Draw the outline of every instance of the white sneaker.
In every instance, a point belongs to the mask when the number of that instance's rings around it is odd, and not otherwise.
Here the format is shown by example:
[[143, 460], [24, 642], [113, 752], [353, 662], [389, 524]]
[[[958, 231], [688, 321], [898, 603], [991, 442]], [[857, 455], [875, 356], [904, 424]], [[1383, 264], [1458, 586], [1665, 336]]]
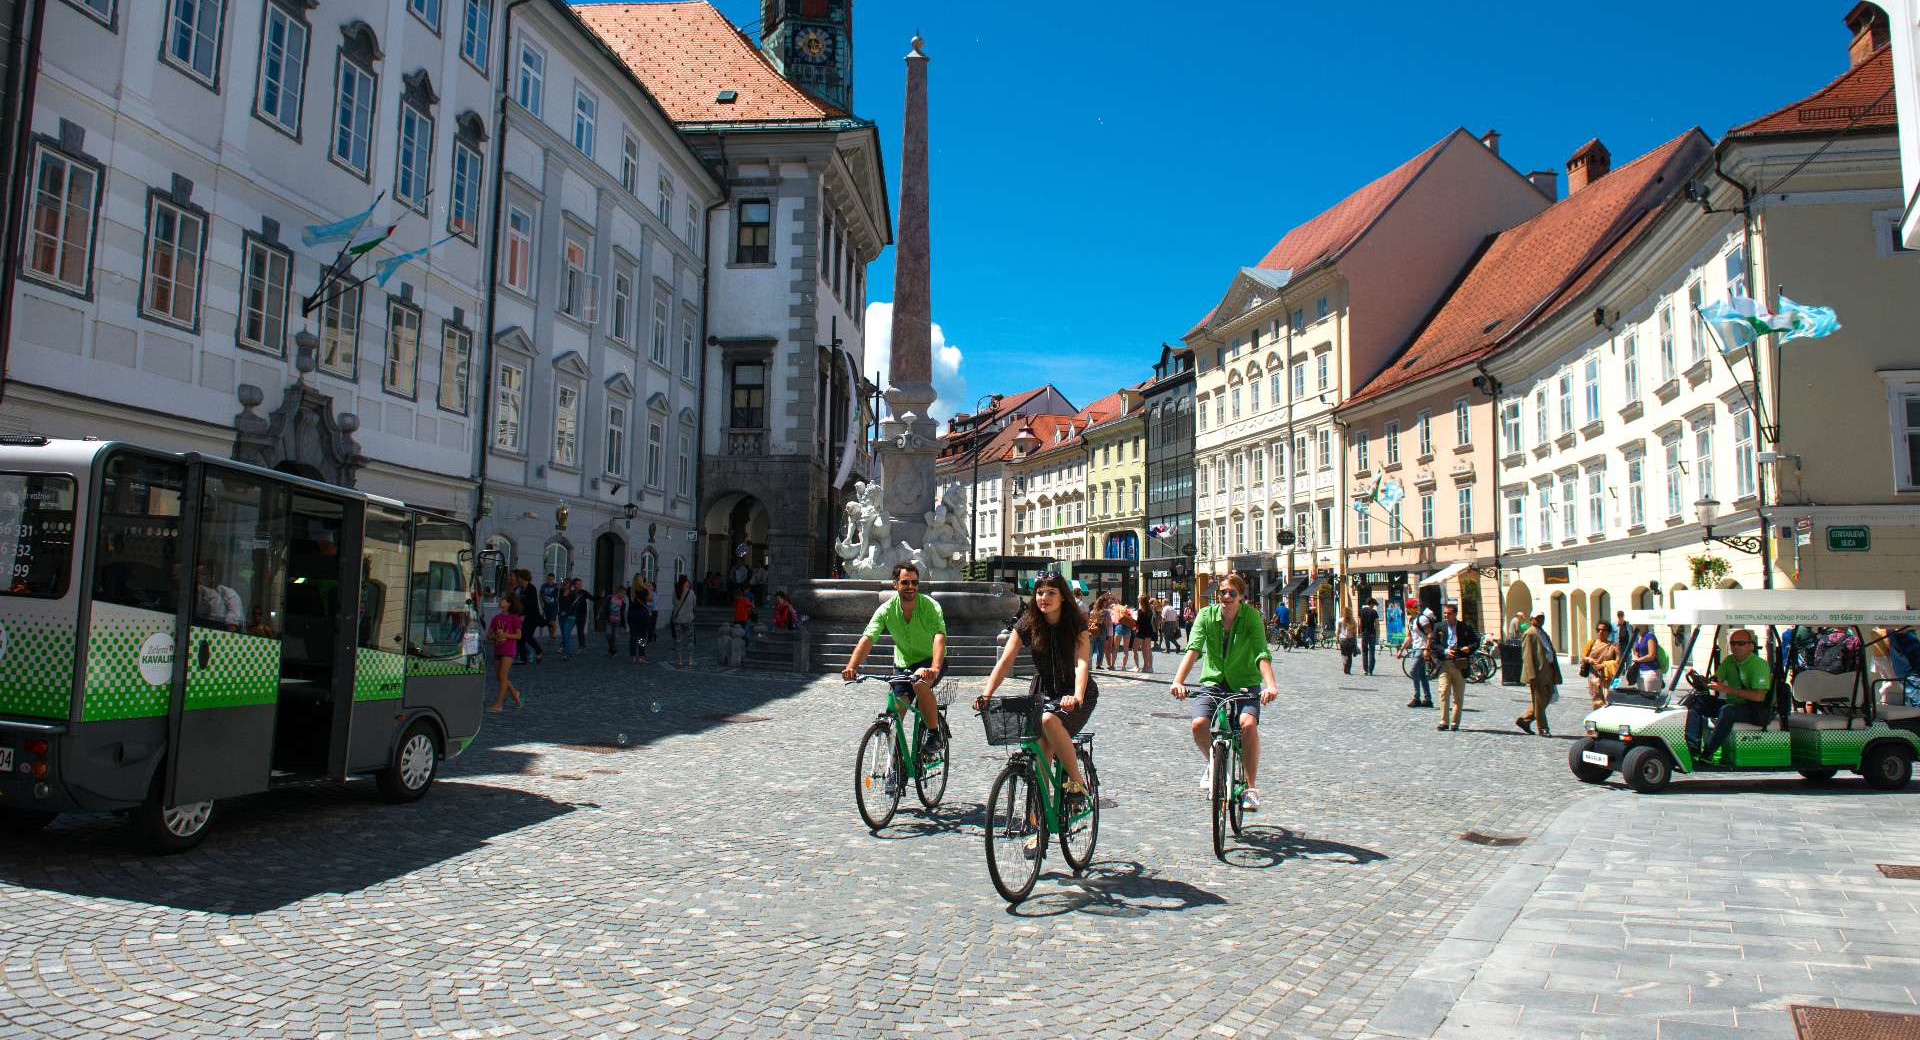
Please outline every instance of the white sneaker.
[[1243, 811], [1258, 811], [1260, 807], [1260, 802], [1256, 788], [1249, 787], [1244, 790], [1241, 800]]
[[1212, 785], [1211, 766], [1203, 768], [1203, 772], [1200, 785], [1203, 791], [1211, 795]]

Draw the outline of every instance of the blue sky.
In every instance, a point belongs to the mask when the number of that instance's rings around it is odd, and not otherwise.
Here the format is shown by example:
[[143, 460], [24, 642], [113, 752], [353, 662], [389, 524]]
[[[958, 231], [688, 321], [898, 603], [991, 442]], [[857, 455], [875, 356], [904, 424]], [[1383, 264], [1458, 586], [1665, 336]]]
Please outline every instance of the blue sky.
[[[1845, 69], [1849, 0], [1766, 0], [1688, 5], [1622, 0], [1580, 9], [1530, 5], [1200, 0], [1183, 4], [860, 0], [855, 9], [856, 110], [879, 124], [896, 200], [904, 54], [917, 27], [931, 56], [933, 317], [963, 361], [942, 396], [967, 408], [978, 394], [1054, 382], [1078, 405], [1148, 375], [1162, 341], [1174, 341], [1214, 304], [1237, 267], [1255, 262], [1284, 232], [1453, 130], [1500, 130], [1503, 156], [1520, 170], [1555, 169], [1583, 142], [1598, 135], [1620, 164], [1696, 124], [1717, 139], [1727, 128], [1810, 93]], [[892, 251], [869, 270], [870, 299], [891, 300]], [[758, 24], [758, 0], [718, 0], [717, 6], [743, 27]], [[1748, 45], [1730, 39], [1741, 26], [1752, 27]]]

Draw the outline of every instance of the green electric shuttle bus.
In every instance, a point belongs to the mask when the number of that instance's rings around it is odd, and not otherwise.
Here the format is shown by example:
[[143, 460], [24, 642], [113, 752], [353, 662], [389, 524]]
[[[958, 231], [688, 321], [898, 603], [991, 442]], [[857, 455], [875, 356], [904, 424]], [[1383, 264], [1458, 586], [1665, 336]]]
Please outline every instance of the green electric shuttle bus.
[[389, 800], [408, 801], [425, 794], [443, 760], [465, 748], [478, 732], [485, 695], [478, 629], [468, 591], [475, 558], [467, 524], [389, 499], [213, 457], [157, 451], [122, 443], [12, 437], [0, 443], [0, 684], [0, 831], [18, 835], [39, 829], [61, 812], [126, 812], [145, 846], [156, 852], [183, 852], [205, 837], [219, 799], [259, 792], [285, 782], [373, 775]]

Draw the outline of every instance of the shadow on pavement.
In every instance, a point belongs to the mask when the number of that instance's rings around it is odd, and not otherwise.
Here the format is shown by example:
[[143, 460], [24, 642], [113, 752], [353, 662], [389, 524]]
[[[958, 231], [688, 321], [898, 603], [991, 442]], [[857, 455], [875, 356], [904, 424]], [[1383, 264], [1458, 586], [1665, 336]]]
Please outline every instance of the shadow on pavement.
[[931, 811], [916, 804], [909, 808], [904, 799], [900, 810], [888, 826], [872, 837], [887, 840], [911, 839], [936, 834], [960, 832], [983, 833], [985, 808], [983, 804], [946, 802]]
[[1459, 732], [1514, 737], [1524, 737], [1537, 740], [1542, 739], [1565, 741], [1572, 741], [1584, 738], [1584, 734], [1544, 734], [1524, 732], [1515, 727], [1503, 728], [1464, 728]]
[[1042, 881], [1055, 880], [1063, 887], [1029, 897], [1024, 903], [1007, 908], [1011, 917], [1042, 918], [1081, 912], [1107, 917], [1143, 917], [1156, 913], [1184, 911], [1200, 907], [1224, 905], [1225, 898], [1191, 884], [1154, 873], [1134, 860], [1094, 862], [1081, 877], [1055, 872], [1042, 876]]
[[[1658, 793], [1658, 797], [1736, 793], [1802, 797], [1857, 797], [1865, 795], [1881, 797], [1920, 794], [1920, 785], [1911, 784], [1902, 792], [1880, 791], [1871, 788], [1861, 777], [1841, 776], [1822, 783], [1811, 782], [1796, 775], [1737, 774], [1710, 771], [1700, 773], [1674, 776], [1671, 783]], [[1617, 790], [1630, 791], [1616, 776], [1606, 786]]]
[[1236, 845], [1228, 849], [1226, 862], [1232, 866], [1256, 869], [1275, 867], [1291, 860], [1305, 860], [1338, 865], [1366, 865], [1386, 860], [1388, 856], [1372, 849], [1304, 836], [1283, 827], [1245, 827]]
[[220, 802], [210, 835], [197, 850], [171, 857], [146, 856], [135, 849], [129, 830], [113, 815], [93, 814], [64, 817], [36, 837], [8, 842], [0, 852], [0, 884], [193, 911], [240, 916], [269, 912], [316, 896], [357, 892], [481, 849], [497, 837], [574, 811], [575, 806], [524, 791], [475, 783], [441, 781], [419, 802], [399, 806], [380, 803], [371, 783], [325, 784], [287, 788]]

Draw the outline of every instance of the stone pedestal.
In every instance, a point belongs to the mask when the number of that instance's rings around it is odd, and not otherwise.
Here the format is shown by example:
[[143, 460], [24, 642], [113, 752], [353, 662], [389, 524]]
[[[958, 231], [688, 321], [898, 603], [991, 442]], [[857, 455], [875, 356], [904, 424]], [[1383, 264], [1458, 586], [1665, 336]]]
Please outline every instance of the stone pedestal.
[[[802, 583], [788, 590], [798, 612], [810, 616], [810, 626], [818, 631], [859, 633], [886, 599], [896, 594], [888, 582], [845, 579], [821, 579]], [[950, 635], [993, 635], [1021, 609], [1021, 599], [1011, 584], [992, 582], [932, 582], [921, 585], [921, 592], [939, 604]]]

